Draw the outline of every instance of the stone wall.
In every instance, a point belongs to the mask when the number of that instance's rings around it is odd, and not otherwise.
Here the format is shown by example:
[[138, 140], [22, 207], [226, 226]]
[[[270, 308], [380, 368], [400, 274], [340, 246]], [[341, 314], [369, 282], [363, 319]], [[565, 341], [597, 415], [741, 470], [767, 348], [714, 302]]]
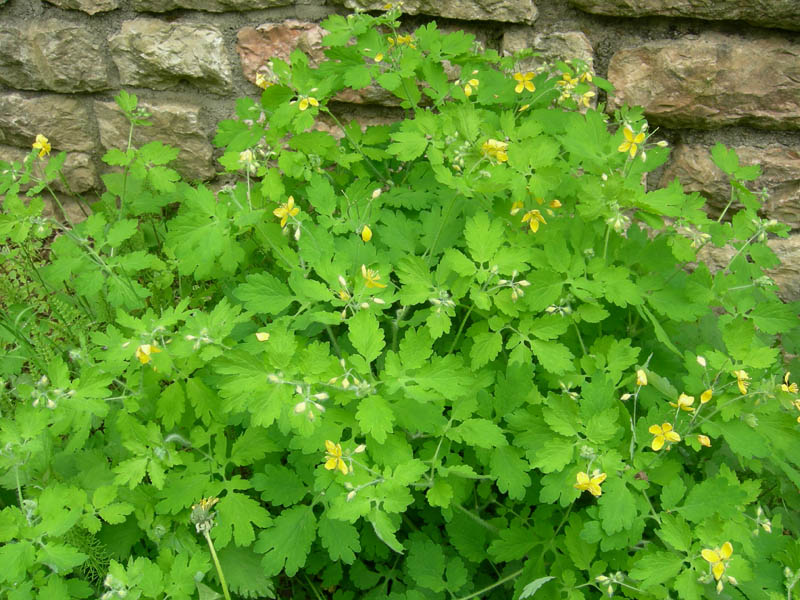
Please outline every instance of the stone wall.
[[[403, 6], [409, 28], [435, 17], [442, 29], [462, 28], [476, 35], [484, 45], [508, 52], [530, 46], [551, 57], [584, 59], [618, 88], [610, 108], [626, 103], [643, 105], [648, 119], [674, 147], [671, 162], [647, 183], [653, 188], [679, 177], [687, 190], [704, 193], [713, 208], [725, 205], [728, 193], [722, 174], [712, 165], [707, 151], [717, 140], [735, 148], [745, 161], [762, 164], [763, 176], [753, 186], [771, 193], [765, 213], [792, 224], [794, 235], [773, 245], [786, 263], [776, 275], [786, 298], [800, 299], [800, 7], [797, 0], [535, 0], [406, 0]], [[154, 127], [138, 129], [136, 144], [159, 138], [182, 148], [177, 167], [186, 178], [209, 180], [220, 170], [211, 141], [217, 121], [232, 116], [236, 96], [259, 96], [254, 76], [270, 56], [286, 56], [296, 46], [312, 53], [319, 52], [320, 21], [331, 12], [345, 13], [356, 8], [381, 9], [386, 0], [203, 0], [0, 0], [0, 159], [19, 159], [29, 150], [37, 132], [47, 135], [55, 151], [67, 150], [66, 179], [76, 192], [91, 193], [99, 188], [103, 152], [127, 144], [128, 128], [112, 99], [120, 88], [136, 93], [153, 116]], [[381, 105], [384, 99], [354, 96], [340, 110], [369, 118], [385, 118], [392, 109]]]

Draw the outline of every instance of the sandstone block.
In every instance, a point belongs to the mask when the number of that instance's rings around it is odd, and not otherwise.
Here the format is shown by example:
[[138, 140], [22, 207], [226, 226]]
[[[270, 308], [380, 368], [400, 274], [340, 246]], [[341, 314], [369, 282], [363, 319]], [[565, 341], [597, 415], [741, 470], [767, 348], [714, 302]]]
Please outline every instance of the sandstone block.
[[[316, 66], [325, 59], [321, 42], [325, 32], [318, 24], [291, 19], [278, 23], [261, 25], [255, 28], [247, 27], [240, 29], [237, 36], [237, 50], [245, 77], [255, 85], [256, 74], [260, 72], [269, 77], [268, 61], [273, 58], [279, 58], [288, 62], [292, 51], [298, 48], [309, 56], [311, 66]], [[391, 105], [399, 105], [400, 101], [387, 91], [376, 85], [371, 85], [361, 90], [344, 90], [337, 95], [336, 99], [343, 102]]]
[[[532, 0], [451, 0], [444, 2], [433, 0], [404, 0], [402, 7], [404, 13], [412, 15], [420, 14], [467, 20], [484, 20], [531, 24], [537, 19], [538, 11]], [[352, 10], [383, 10], [386, 4], [385, 0], [334, 0], [336, 4], [341, 4]]]
[[133, 0], [133, 8], [138, 11], [155, 12], [165, 12], [177, 9], [186, 9], [210, 12], [241, 11], [262, 9], [292, 4], [294, 0]]
[[754, 2], [753, 0], [728, 0], [713, 2], [706, 0], [569, 0], [572, 4], [583, 10], [596, 14], [631, 17], [658, 16], [684, 17], [708, 20], [743, 20], [763, 27], [782, 28], [793, 30], [800, 30], [800, 13], [796, 0], [770, 0]]
[[[134, 130], [133, 142], [137, 147], [156, 140], [180, 148], [180, 152], [176, 160], [170, 165], [188, 179], [208, 179], [214, 176], [214, 167], [212, 159], [213, 148], [200, 122], [200, 106], [185, 104], [140, 102], [139, 106], [151, 114], [148, 120], [153, 123], [152, 127], [139, 127]], [[115, 148], [126, 149], [128, 141], [129, 123], [118, 107], [114, 102], [94, 101], [94, 108], [98, 124], [102, 146], [106, 149]]]
[[[789, 147], [773, 144], [763, 148], [748, 146], [734, 147], [742, 164], [759, 164], [762, 169], [761, 177], [747, 186], [756, 193], [765, 188], [769, 195], [764, 207], [764, 215], [789, 224], [794, 229], [800, 229], [800, 147]], [[686, 191], [699, 192], [708, 199], [710, 208], [718, 214], [726, 205], [730, 197], [730, 189], [726, 175], [713, 164], [709, 148], [704, 146], [680, 144], [674, 149], [671, 160], [661, 178], [660, 185], [665, 186], [677, 176]]]
[[225, 50], [224, 38], [218, 29], [209, 25], [168, 23], [154, 19], [137, 19], [124, 22], [119, 33], [109, 38], [113, 59], [119, 70], [122, 85], [140, 86], [160, 90], [173, 88], [183, 81], [217, 94], [225, 94], [231, 91], [231, 72]]
[[[98, 186], [99, 179], [90, 154], [78, 152], [68, 152], [62, 169], [62, 173], [67, 183], [68, 188], [59, 180], [54, 181], [52, 185], [55, 190], [61, 192], [72, 192], [82, 194]], [[0, 161], [13, 162], [22, 162], [29, 153], [26, 149], [8, 146], [0, 146]], [[33, 172], [38, 177], [42, 177], [49, 158], [40, 159], [36, 157]], [[56, 154], [55, 150], [50, 154]]]
[[525, 49], [532, 49], [542, 56], [528, 59], [519, 68], [526, 70], [531, 70], [545, 62], [562, 61], [578, 59], [586, 63], [593, 74], [594, 53], [592, 46], [586, 35], [579, 31], [543, 33], [536, 33], [533, 28], [523, 27], [506, 30], [502, 39], [502, 50], [504, 54], [509, 55]]
[[624, 104], [644, 106], [647, 117], [657, 123], [672, 127], [711, 128], [726, 125], [739, 124], [768, 129], [800, 129], [800, 43], [788, 41], [778, 36], [746, 39], [715, 33], [707, 33], [700, 37], [651, 42], [638, 47], [618, 51], [610, 60], [608, 78], [618, 90], [609, 103], [610, 111]]
[[104, 44], [89, 27], [53, 19], [40, 22], [34, 22], [24, 26], [0, 26], [0, 83], [19, 89], [36, 90], [49, 90], [61, 92], [96, 91], [110, 88], [109, 73], [110, 64]]
[[0, 144], [16, 146], [27, 149], [31, 147], [37, 134], [43, 134], [48, 138], [54, 150], [70, 150], [87, 152], [95, 149], [95, 141], [90, 132], [91, 122], [85, 103], [78, 99], [54, 94], [43, 95], [33, 98], [27, 98], [18, 93], [0, 93]]
[[46, 0], [50, 3], [64, 9], [80, 10], [88, 14], [93, 15], [98, 13], [111, 11], [119, 8], [119, 0]]

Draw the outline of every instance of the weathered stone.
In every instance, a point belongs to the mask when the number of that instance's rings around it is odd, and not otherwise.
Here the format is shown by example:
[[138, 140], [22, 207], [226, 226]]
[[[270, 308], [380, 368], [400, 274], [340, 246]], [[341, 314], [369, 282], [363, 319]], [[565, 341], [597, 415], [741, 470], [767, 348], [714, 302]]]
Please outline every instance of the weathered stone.
[[796, 0], [770, 0], [764, 1], [742, 0], [724, 0], [720, 1], [698, 0], [569, 0], [572, 4], [583, 10], [596, 14], [631, 17], [658, 16], [684, 17], [708, 20], [742, 20], [765, 27], [800, 30], [800, 11]]
[[[184, 103], [154, 103], [140, 102], [138, 106], [150, 113], [151, 127], [139, 127], [134, 130], [133, 142], [137, 147], [156, 140], [181, 148], [176, 160], [169, 165], [177, 170], [187, 179], [210, 179], [214, 174], [212, 155], [213, 149], [201, 125], [199, 117], [200, 107]], [[94, 107], [100, 133], [101, 142], [104, 148], [126, 148], [128, 143], [129, 123], [117, 105], [112, 102], [94, 101]]]
[[[768, 239], [767, 244], [781, 261], [779, 266], [767, 272], [779, 289], [779, 295], [784, 302], [791, 302], [800, 300], [800, 234], [795, 234], [783, 239]], [[705, 246], [698, 255], [709, 267], [712, 271], [716, 271], [728, 265], [736, 250], [729, 246], [719, 248], [712, 246]]]
[[[309, 56], [309, 62], [312, 67], [318, 66], [325, 58], [321, 41], [326, 32], [318, 24], [289, 19], [280, 23], [260, 25], [258, 28], [246, 27], [239, 30], [237, 38], [237, 52], [240, 58], [243, 73], [247, 79], [255, 85], [257, 73], [261, 73], [269, 79], [270, 71], [268, 65], [269, 59], [278, 58], [288, 62], [293, 51], [298, 48]], [[344, 90], [335, 97], [338, 101], [362, 104], [367, 103], [390, 105], [399, 105], [400, 100], [376, 84], [359, 90]]]
[[[539, 13], [532, 0], [450, 0], [446, 1], [428, 0], [404, 0], [401, 7], [404, 13], [412, 15], [420, 14], [467, 20], [484, 20], [532, 24], [536, 19]], [[386, 4], [385, 0], [334, 0], [336, 4], [341, 4], [352, 10], [383, 10]]]
[[110, 88], [109, 71], [110, 65], [104, 45], [92, 32], [91, 28], [53, 19], [40, 22], [34, 22], [23, 27], [7, 26], [0, 27], [0, 82], [17, 89], [40, 90], [51, 90], [61, 92], [96, 91]]
[[[794, 229], [800, 229], [800, 149], [773, 144], [763, 148], [740, 146], [734, 148], [739, 156], [740, 164], [759, 164], [762, 168], [762, 175], [755, 182], [748, 182], [747, 186], [756, 193], [765, 188], [769, 195], [763, 209], [765, 215], [789, 224]], [[677, 176], [686, 191], [700, 193], [708, 199], [711, 210], [717, 214], [726, 206], [730, 197], [730, 188], [727, 177], [712, 161], [709, 148], [704, 146], [680, 144], [674, 149], [671, 161], [661, 178], [659, 186], [665, 186]]]
[[708, 32], [701, 37], [658, 41], [619, 51], [613, 56], [609, 64], [608, 77], [618, 91], [609, 101], [609, 109], [613, 110], [625, 104], [643, 106], [647, 117], [657, 123], [672, 127], [710, 128], [737, 123], [762, 128], [800, 128], [800, 43], [790, 42], [778, 36], [746, 39]]
[[119, 8], [119, 0], [46, 0], [50, 3], [64, 9], [79, 10], [92, 15], [102, 12], [107, 12]]
[[586, 35], [581, 32], [568, 32], [536, 33], [531, 27], [509, 29], [504, 33], [502, 41], [502, 50], [504, 54], [510, 55], [525, 49], [531, 49], [540, 54], [540, 56], [527, 59], [520, 65], [520, 69], [531, 70], [546, 62], [562, 61], [578, 59], [585, 63], [593, 74], [594, 53], [592, 46]]
[[[61, 171], [67, 184], [66, 187], [60, 179], [53, 181], [52, 186], [56, 191], [63, 192], [83, 193], [97, 186], [98, 182], [96, 170], [90, 154], [78, 152], [68, 152]], [[29, 150], [8, 146], [0, 146], [0, 161], [21, 163], [29, 155]], [[40, 159], [36, 157], [33, 172], [38, 179], [42, 177], [49, 158]], [[53, 150], [50, 155], [55, 155], [57, 151]]]
[[241, 11], [262, 9], [292, 4], [294, 0], [134, 0], [133, 6], [136, 11], [157, 12], [165, 12], [177, 9], [186, 9], [210, 12]]
[[124, 22], [119, 33], [109, 38], [113, 59], [119, 70], [122, 85], [141, 86], [162, 90], [175, 87], [183, 80], [213, 93], [224, 94], [231, 90], [231, 70], [226, 56], [224, 38], [218, 29], [210, 25], [168, 23], [154, 19], [138, 19]]
[[54, 149], [81, 151], [92, 151], [95, 147], [95, 142], [90, 132], [91, 122], [84, 102], [78, 99], [53, 94], [43, 95], [33, 98], [27, 98], [18, 93], [1, 93], [0, 98], [0, 143], [25, 148], [30, 148], [37, 134], [46, 135]]

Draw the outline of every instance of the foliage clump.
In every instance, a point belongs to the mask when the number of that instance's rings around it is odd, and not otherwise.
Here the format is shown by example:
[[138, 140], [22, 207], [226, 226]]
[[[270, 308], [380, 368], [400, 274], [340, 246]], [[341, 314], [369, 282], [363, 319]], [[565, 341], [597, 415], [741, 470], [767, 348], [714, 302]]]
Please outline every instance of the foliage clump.
[[[778, 262], [765, 240], [787, 234], [788, 227], [759, 217], [762, 200], [742, 184], [758, 174], [719, 145], [714, 160], [728, 175], [739, 211], [711, 221], [698, 194], [685, 195], [679, 184], [647, 192], [641, 179], [668, 159], [665, 144], [655, 143], [639, 109], [608, 115], [592, 106], [605, 82], [574, 61], [521, 72], [517, 58], [477, 51], [471, 35], [439, 32], [433, 24], [401, 33], [397, 12], [327, 19], [326, 60], [315, 69], [301, 52], [266, 65], [256, 78], [263, 94], [237, 102], [237, 119], [221, 123], [215, 141], [224, 151], [220, 162], [238, 181], [218, 191], [183, 181], [169, 165], [178, 151], [159, 142], [106, 153], [105, 192], [80, 224], [43, 219], [40, 192], [50, 192], [65, 155], [51, 156], [42, 181], [31, 181], [31, 165], [52, 151], [43, 135], [24, 164], [0, 164], [2, 266], [25, 290], [2, 298], [0, 464], [0, 595], [9, 598], [166, 598], [270, 597], [290, 587], [295, 597], [348, 599], [591, 598], [790, 598], [800, 573], [798, 390], [787, 363], [800, 341], [796, 304], [782, 304], [766, 271]], [[371, 126], [340, 122], [332, 108], [339, 91], [370, 88], [392, 96], [407, 116], [396, 124]], [[733, 247], [729, 263], [714, 273], [697, 255], [705, 245]], [[134, 96], [124, 92], [116, 99], [134, 127], [149, 125]]]

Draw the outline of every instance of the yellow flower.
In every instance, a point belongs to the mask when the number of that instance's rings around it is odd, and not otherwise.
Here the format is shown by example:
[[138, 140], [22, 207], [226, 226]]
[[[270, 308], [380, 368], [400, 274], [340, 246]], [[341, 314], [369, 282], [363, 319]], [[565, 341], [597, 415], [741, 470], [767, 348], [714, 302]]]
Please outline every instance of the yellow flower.
[[629, 152], [631, 158], [634, 158], [637, 152], [638, 144], [641, 144], [645, 139], [645, 133], [641, 132], [634, 135], [633, 131], [627, 124], [624, 128], [623, 133], [625, 140], [618, 148], [618, 152]]
[[474, 79], [470, 79], [464, 87], [464, 92], [467, 97], [469, 97], [472, 95], [473, 91], [479, 84], [479, 80], [472, 78]]
[[240, 152], [239, 158], [240, 162], [246, 165], [251, 164], [254, 160], [254, 155], [251, 149], [247, 149], [247, 150]]
[[737, 383], [739, 391], [742, 395], [747, 394], [747, 389], [750, 384], [749, 382], [750, 378], [746, 371], [742, 370], [736, 370], [732, 373], [737, 379]]
[[519, 108], [518, 112], [522, 112], [526, 110], [530, 107], [530, 104], [525, 104]]
[[283, 229], [286, 225], [288, 218], [296, 216], [300, 211], [300, 209], [294, 205], [294, 200], [293, 196], [289, 196], [287, 202], [273, 210], [273, 214], [281, 219], [280, 224]]
[[684, 393], [681, 393], [678, 399], [677, 403], [670, 402], [670, 405], [681, 410], [688, 412], [693, 412], [696, 410], [692, 405], [695, 399], [693, 396], [689, 396]]
[[646, 386], [648, 383], [646, 372], [642, 369], [638, 369], [636, 373], [637, 378], [636, 379], [636, 385], [641, 386]]
[[262, 89], [266, 89], [272, 85], [273, 85], [265, 76], [263, 73], [256, 73], [255, 84]]
[[533, 72], [520, 73], [522, 72], [518, 72], [513, 75], [513, 79], [518, 82], [515, 88], [515, 93], [522, 93], [524, 89], [530, 92], [535, 92], [535, 86], [531, 80], [535, 77]]
[[267, 332], [256, 332], [255, 334], [256, 338], [259, 342], [263, 342], [267, 341], [270, 337], [270, 334]]
[[[800, 400], [797, 400], [793, 402], [794, 407], [799, 411], [800, 411]], [[797, 422], [800, 423], [800, 416], [797, 417]]]
[[539, 210], [534, 209], [527, 212], [522, 218], [522, 222], [529, 222], [530, 230], [535, 233], [539, 230], [539, 223], [546, 224], [546, 222], [544, 218], [541, 214]]
[[570, 73], [563, 73], [561, 81], [556, 84], [566, 88], [573, 88], [577, 85], [579, 81], [577, 77], [572, 77]]
[[135, 357], [139, 360], [141, 364], [148, 364], [151, 359], [151, 354], [163, 352], [154, 344], [142, 344], [136, 349], [135, 353]]
[[701, 404], [704, 404], [708, 402], [712, 399], [713, 393], [712, 389], [707, 389], [701, 394], [700, 399]]
[[653, 425], [648, 428], [649, 432], [655, 436], [650, 447], [655, 451], [659, 451], [664, 446], [665, 441], [674, 442], [679, 442], [681, 439], [680, 435], [674, 431], [672, 425], [669, 423], [664, 423], [661, 425]]
[[316, 98], [309, 96], [305, 96], [300, 99], [299, 105], [299, 110], [303, 111], [307, 110], [309, 106], [317, 107], [320, 104]]
[[707, 549], [703, 549], [701, 553], [702, 557], [708, 562], [710, 563], [712, 572], [714, 576], [715, 580], [719, 581], [722, 576], [733, 551], [732, 544], [728, 541], [726, 541], [721, 548]]
[[338, 297], [343, 301], [348, 301], [351, 297], [349, 293], [345, 290], [344, 289], [340, 289], [337, 293]]
[[383, 53], [379, 53], [375, 56], [374, 60], [378, 63], [382, 61], [384, 57]]
[[32, 145], [32, 148], [39, 150], [39, 157], [42, 158], [46, 155], [49, 155], [51, 151], [51, 146], [49, 142], [48, 138], [41, 134], [37, 134], [35, 141]]
[[493, 139], [490, 139], [482, 144], [481, 150], [486, 157], [495, 159], [499, 162], [505, 162], [509, 159], [506, 152], [508, 143]]
[[596, 95], [593, 91], [587, 91], [579, 98], [578, 104], [581, 105], [581, 104], [587, 108], [590, 108], [591, 99]]
[[699, 443], [703, 446], [707, 447], [711, 447], [711, 442], [709, 437], [705, 435], [701, 434], [698, 434], [697, 438]]
[[361, 237], [362, 241], [367, 242], [369, 242], [372, 238], [372, 232], [369, 226], [368, 225], [364, 225], [361, 231]]
[[600, 473], [596, 469], [591, 477], [586, 472], [579, 472], [576, 478], [577, 482], [573, 487], [582, 491], [588, 491], [597, 498], [602, 494], [600, 484], [605, 481], [607, 477], [606, 473]]
[[783, 381], [785, 382], [781, 386], [781, 388], [784, 392], [796, 394], [798, 393], [798, 384], [795, 382], [789, 383], [790, 372], [786, 372]]
[[580, 82], [592, 82], [592, 74], [588, 71], [585, 72], [580, 75]]
[[515, 216], [524, 206], [523, 202], [519, 201], [514, 201], [511, 206], [510, 215]]
[[361, 267], [362, 276], [365, 282], [365, 286], [368, 288], [385, 288], [387, 285], [379, 283], [380, 275], [376, 271], [369, 269], [368, 270], [363, 263]]
[[549, 207], [553, 209], [559, 208], [563, 205], [562, 204], [558, 199], [554, 199], [549, 203]]
[[349, 474], [349, 469], [342, 457], [342, 452], [341, 445], [337, 443], [335, 445], [331, 440], [326, 440], [325, 444], [326, 448], [326, 461], [324, 465], [325, 469], [330, 470], [335, 470], [337, 469], [345, 475]]

